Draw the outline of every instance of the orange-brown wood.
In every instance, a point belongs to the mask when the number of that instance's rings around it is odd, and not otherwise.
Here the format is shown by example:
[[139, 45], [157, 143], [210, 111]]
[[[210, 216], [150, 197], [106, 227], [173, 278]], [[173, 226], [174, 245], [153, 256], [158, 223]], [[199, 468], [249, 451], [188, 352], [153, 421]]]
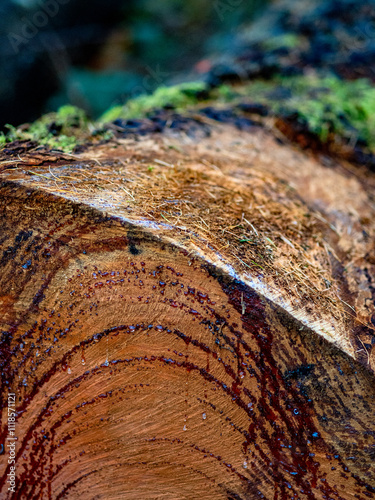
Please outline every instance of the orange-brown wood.
[[[234, 142], [232, 129], [219, 126], [210, 138], [197, 143], [183, 136], [129, 140], [94, 148], [67, 161], [29, 166], [26, 154], [16, 168], [2, 172], [0, 190], [0, 305], [2, 401], [1, 444], [9, 444], [8, 393], [16, 394], [15, 493], [8, 490], [10, 448], [5, 447], [0, 457], [0, 498], [175, 499], [366, 499], [375, 497], [374, 457], [375, 453], [374, 393], [371, 316], [373, 311], [371, 250], [368, 240], [373, 231], [368, 190], [360, 178], [337, 165], [330, 169], [288, 146], [280, 146], [266, 133], [238, 134]], [[368, 234], [351, 243], [346, 224], [351, 223], [351, 235]], [[215, 143], [219, 151], [208, 150]]]

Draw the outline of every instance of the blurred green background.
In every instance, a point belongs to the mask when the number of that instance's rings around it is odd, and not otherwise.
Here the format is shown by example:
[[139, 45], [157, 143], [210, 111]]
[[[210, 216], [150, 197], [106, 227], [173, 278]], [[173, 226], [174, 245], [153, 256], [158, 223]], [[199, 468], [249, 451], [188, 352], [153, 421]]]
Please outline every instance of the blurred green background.
[[[94, 120], [107, 110], [139, 95], [152, 93], [160, 86], [192, 81], [205, 83], [209, 89], [227, 82], [244, 82], [265, 81], [278, 86], [277, 76], [283, 77], [284, 90], [275, 97], [265, 96], [267, 103], [275, 102], [278, 113], [282, 101], [288, 109], [288, 101], [296, 93], [292, 79], [302, 77], [307, 93], [310, 85], [319, 88], [308, 98], [313, 104], [322, 103], [324, 91], [333, 95], [318, 113], [343, 121], [346, 129], [356, 128], [356, 123], [373, 114], [373, 84], [375, 80], [375, 0], [230, 0], [89, 0], [0, 0], [0, 131], [7, 122], [16, 125], [35, 120], [43, 114], [68, 103], [80, 107]], [[355, 124], [348, 116], [345, 99], [340, 99], [340, 107], [331, 107], [339, 95], [357, 95], [350, 81], [365, 80], [359, 86], [367, 91], [358, 106], [351, 100], [350, 116], [355, 116]], [[365, 143], [375, 142], [370, 125]], [[301, 103], [306, 99], [302, 94]]]
[[81, 107], [94, 119], [110, 107], [137, 95], [152, 92], [160, 85], [198, 78], [209, 69], [209, 62], [204, 60], [207, 55], [232, 50], [236, 45], [238, 32], [243, 24], [251, 22], [267, 5], [265, 0], [134, 0], [105, 0], [2, 0], [0, 4], [0, 69], [2, 77], [0, 84], [0, 127], [9, 122], [15, 125], [34, 120], [43, 113], [57, 109], [61, 105], [68, 103]]

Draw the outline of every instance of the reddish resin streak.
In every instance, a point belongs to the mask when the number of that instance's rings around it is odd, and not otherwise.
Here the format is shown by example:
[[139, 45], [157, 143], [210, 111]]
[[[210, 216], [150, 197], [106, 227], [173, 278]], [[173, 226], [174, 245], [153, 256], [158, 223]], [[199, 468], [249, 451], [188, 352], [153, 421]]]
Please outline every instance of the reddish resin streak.
[[[72, 411], [65, 414], [46, 433], [48, 439], [38, 438], [35, 433], [52, 413], [54, 404], [78, 383], [118, 366], [135, 363], [160, 363], [171, 368], [181, 368], [185, 370], [188, 378], [191, 372], [197, 373], [204, 381], [218, 388], [230, 398], [233, 404], [246, 413], [249, 424], [248, 429], [233, 427], [244, 436], [243, 451], [245, 457], [251, 448], [255, 450], [263, 462], [263, 468], [273, 479], [282, 499], [291, 493], [303, 492], [310, 500], [316, 499], [313, 489], [319, 489], [326, 498], [342, 499], [319, 472], [319, 464], [310, 456], [308, 441], [314, 441], [322, 451], [327, 449], [311, 417], [313, 405], [301, 392], [286, 382], [272, 354], [273, 333], [265, 318], [265, 307], [258, 297], [241, 283], [222, 283], [223, 289], [227, 295], [229, 304], [241, 315], [243, 332], [234, 324], [228, 324], [228, 310], [219, 312], [205, 305], [206, 312], [213, 316], [220, 328], [219, 333], [224, 346], [229, 349], [236, 361], [236, 369], [221, 358], [219, 354], [204, 343], [176, 329], [172, 330], [158, 323], [151, 328], [145, 324], [121, 325], [105, 330], [82, 341], [68, 352], [47, 371], [23, 400], [18, 410], [18, 416], [22, 415], [35, 396], [59, 369], [66, 371], [73, 356], [81, 351], [82, 364], [86, 363], [85, 350], [105, 338], [123, 333], [133, 335], [140, 331], [152, 330], [157, 334], [162, 332], [178, 338], [186, 345], [185, 361], [164, 356], [147, 355], [109, 361], [107, 365], [89, 370], [60, 389], [59, 393], [51, 397], [45, 408], [38, 416], [24, 438], [17, 454], [19, 460], [27, 445], [33, 438], [37, 441], [32, 447], [33, 465], [21, 475], [21, 481], [27, 481], [33, 472], [44, 479], [48, 468], [48, 482], [40, 482], [42, 490], [47, 487], [51, 498], [51, 481], [63, 466], [53, 467], [52, 457], [58, 445], [54, 444], [55, 433], [62, 423], [72, 416]], [[189, 305], [169, 300], [168, 305], [174, 308], [178, 305], [187, 312], [193, 321], [197, 318], [203, 323], [212, 324], [200, 312]], [[206, 294], [189, 287], [184, 292], [188, 300], [215, 305]], [[19, 352], [21, 342], [26, 338], [32, 337], [39, 324], [35, 323], [31, 329], [20, 337], [18, 345], [7, 352], [9, 361]], [[188, 360], [195, 357], [189, 346], [196, 348], [205, 353], [206, 361], [205, 369]], [[244, 385], [244, 375], [254, 377], [258, 385], [260, 396], [256, 397]], [[217, 362], [233, 381], [229, 384], [215, 377], [212, 373]], [[21, 358], [12, 372], [8, 370], [7, 376], [13, 377], [32, 355], [31, 350]], [[158, 280], [158, 285], [164, 290], [173, 290], [176, 284]], [[98, 288], [111, 287], [116, 284], [113, 279], [95, 283]], [[251, 480], [239, 473], [230, 465], [224, 463], [228, 470], [234, 473], [245, 483]], [[44, 324], [39, 326], [41, 334], [35, 343], [42, 343]], [[94, 398], [75, 408], [77, 412], [81, 407], [95, 403]], [[259, 446], [259, 436], [266, 444], [265, 449]], [[66, 335], [76, 323], [72, 322], [65, 330]], [[74, 437], [65, 435], [63, 444]], [[287, 481], [285, 473], [291, 477], [291, 484]], [[255, 339], [255, 347], [247, 344]], [[244, 302], [247, 313], [242, 315]], [[98, 270], [97, 275], [109, 275]], [[187, 387], [186, 402], [190, 398]], [[283, 449], [287, 443], [288, 455]], [[99, 401], [106, 395], [98, 395]], [[47, 283], [42, 291], [49, 289]], [[3, 476], [0, 485], [7, 479]], [[253, 361], [254, 367], [250, 365], [249, 360]], [[264, 450], [270, 450], [271, 456]], [[53, 317], [54, 311], [48, 316]]]

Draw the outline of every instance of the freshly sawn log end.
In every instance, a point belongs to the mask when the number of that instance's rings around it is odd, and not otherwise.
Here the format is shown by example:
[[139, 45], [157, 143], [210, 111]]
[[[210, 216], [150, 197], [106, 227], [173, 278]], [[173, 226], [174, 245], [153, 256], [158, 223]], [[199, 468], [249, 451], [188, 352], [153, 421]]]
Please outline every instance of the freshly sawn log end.
[[[362, 267], [372, 270], [367, 237], [359, 238], [349, 252], [339, 221], [351, 221], [353, 233], [360, 234], [361, 223], [371, 235], [372, 214], [362, 183], [336, 169], [327, 169], [315, 160], [278, 144], [263, 131], [230, 139], [232, 131], [219, 126], [213, 133], [219, 150], [209, 150], [209, 138], [198, 143], [176, 137], [149, 138], [140, 143], [129, 139], [84, 152], [70, 162], [27, 164], [27, 154], [16, 168], [3, 171], [0, 188], [1, 262], [0, 286], [2, 389], [2, 443], [8, 437], [7, 393], [16, 394], [16, 492], [8, 491], [9, 455], [5, 447], [1, 456], [1, 498], [206, 499], [362, 499], [375, 497], [374, 454], [375, 447], [373, 361], [370, 324], [365, 320], [371, 317], [371, 284], [355, 294], [354, 280]], [[363, 262], [337, 270], [345, 249], [352, 257], [362, 255]], [[293, 170], [294, 188], [285, 182]], [[361, 212], [362, 222], [352, 222]]]

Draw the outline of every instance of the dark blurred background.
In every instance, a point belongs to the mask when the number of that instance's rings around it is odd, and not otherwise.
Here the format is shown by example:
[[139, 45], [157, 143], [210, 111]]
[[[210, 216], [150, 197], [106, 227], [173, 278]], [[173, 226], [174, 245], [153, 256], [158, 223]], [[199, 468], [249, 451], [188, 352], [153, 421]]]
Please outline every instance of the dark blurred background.
[[207, 54], [219, 53], [236, 45], [237, 33], [243, 24], [251, 22], [266, 6], [266, 0], [89, 0], [0, 0], [0, 128], [9, 123], [16, 125], [34, 120], [43, 113], [54, 110], [63, 104], [70, 103], [83, 108], [92, 118], [96, 118], [108, 108], [138, 94], [151, 92], [161, 84], [168, 84], [199, 77], [209, 69], [209, 62], [205, 60]]
[[212, 87], [228, 80], [271, 79], [275, 74], [290, 76], [315, 72], [334, 75], [347, 80], [362, 78], [375, 82], [375, 0], [104, 0], [0, 0], [0, 131], [7, 122], [16, 125], [34, 120], [42, 114], [69, 103], [82, 108], [95, 120], [107, 109], [138, 95], [152, 92], [159, 86], [200, 79]]

